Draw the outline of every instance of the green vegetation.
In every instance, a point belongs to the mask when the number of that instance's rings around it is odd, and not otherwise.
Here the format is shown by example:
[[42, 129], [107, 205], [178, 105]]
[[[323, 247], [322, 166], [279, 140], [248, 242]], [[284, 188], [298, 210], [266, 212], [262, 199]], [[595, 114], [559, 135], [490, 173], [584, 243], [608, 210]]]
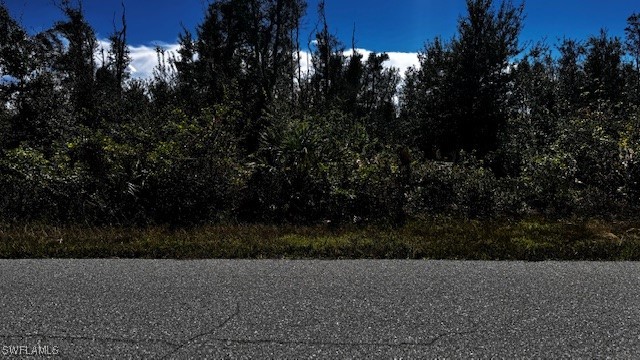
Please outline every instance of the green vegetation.
[[586, 222], [548, 221], [541, 219], [529, 219], [517, 221], [499, 220], [484, 221], [470, 220], [441, 219], [413, 221], [400, 228], [368, 226], [334, 229], [328, 226], [215, 225], [177, 229], [165, 227], [129, 228], [70, 226], [55, 227], [50, 225], [0, 226], [0, 258], [160, 258], [183, 259], [233, 258], [250, 259], [278, 258], [299, 259], [315, 258], [320, 259], [461, 259], [496, 260], [640, 260], [640, 223], [591, 221]]
[[[241, 257], [544, 259], [639, 259], [635, 222], [640, 209], [640, 16], [629, 16], [625, 40], [603, 32], [583, 41], [566, 39], [556, 45], [557, 53], [545, 42], [524, 49], [519, 42], [526, 9], [509, 1], [467, 0], [468, 14], [461, 17], [455, 38], [429, 40], [420, 54], [420, 66], [405, 72], [385, 67], [387, 54], [345, 54], [344, 44], [332, 34], [321, 1], [318, 22], [312, 34], [301, 34], [301, 20], [307, 8], [304, 0], [211, 0], [195, 33], [182, 32], [177, 55], [158, 49], [159, 64], [152, 79], [130, 79], [126, 18], [109, 39], [109, 48], [100, 49], [93, 29], [73, 1], [59, 1], [62, 19], [38, 34], [29, 34], [0, 1], [0, 215], [1, 257]], [[309, 52], [310, 69], [301, 69], [303, 51]], [[308, 48], [302, 49], [301, 39], [308, 39]]]

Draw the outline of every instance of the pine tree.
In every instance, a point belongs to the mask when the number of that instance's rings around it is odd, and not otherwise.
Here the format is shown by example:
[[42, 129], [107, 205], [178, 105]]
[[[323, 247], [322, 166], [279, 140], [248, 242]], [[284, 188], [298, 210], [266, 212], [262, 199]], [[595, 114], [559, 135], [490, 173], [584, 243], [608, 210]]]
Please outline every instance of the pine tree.
[[312, 64], [313, 72], [310, 81], [312, 94], [311, 101], [317, 112], [329, 111], [333, 107], [339, 104], [344, 85], [343, 71], [345, 70], [346, 58], [344, 55], [344, 46], [337, 37], [330, 32], [325, 12], [325, 2], [321, 1], [318, 5], [318, 9], [319, 21], [314, 43], [315, 47], [312, 54]]
[[585, 51], [584, 47], [575, 40], [568, 39], [564, 39], [558, 48], [560, 54], [560, 58], [557, 65], [558, 69], [558, 93], [561, 111], [565, 115], [582, 106], [583, 100], [581, 96], [586, 84], [586, 76], [584, 72], [582, 59]]
[[107, 50], [107, 58], [104, 57], [104, 49], [101, 50], [103, 56], [101, 66], [96, 71], [95, 80], [96, 91], [102, 99], [99, 100], [103, 103], [108, 103], [108, 107], [115, 108], [120, 108], [126, 80], [130, 78], [129, 66], [131, 62], [130, 53], [126, 38], [127, 34], [126, 12], [123, 3], [123, 10], [120, 29], [117, 29], [114, 22], [114, 30], [109, 39], [109, 46]]
[[503, 129], [509, 113], [509, 100], [510, 88], [513, 77], [512, 67], [515, 56], [521, 52], [518, 41], [523, 19], [523, 5], [516, 7], [509, 1], [504, 1], [496, 8], [492, 0], [467, 0], [468, 14], [459, 20], [458, 35], [449, 43], [443, 43], [439, 38], [427, 45], [420, 55], [421, 68], [409, 74], [408, 83], [411, 87], [405, 90], [403, 105], [407, 109], [405, 117], [417, 116], [422, 123], [419, 127], [422, 132], [418, 145], [427, 153], [437, 157], [447, 155], [453, 158], [459, 150], [476, 151], [480, 157], [497, 148], [499, 131]]
[[305, 7], [301, 0], [216, 0], [208, 6], [204, 21], [197, 27], [197, 38], [192, 43], [188, 33], [181, 40], [180, 58], [176, 63], [180, 84], [189, 84], [197, 94], [196, 100], [202, 98], [200, 107], [213, 107], [224, 104], [235, 107], [242, 115], [237, 126], [240, 137], [244, 139], [245, 149], [252, 154], [257, 149], [259, 133], [266, 127], [264, 112], [275, 99], [292, 97], [291, 88], [296, 75], [294, 35]]
[[84, 17], [81, 3], [77, 6], [72, 6], [69, 0], [64, 0], [60, 7], [66, 17], [64, 21], [57, 21], [52, 30], [55, 35], [66, 39], [68, 44], [58, 58], [54, 68], [59, 72], [65, 85], [70, 92], [74, 110], [84, 124], [93, 127], [97, 126], [97, 121], [93, 113], [95, 102], [95, 75], [97, 68], [94, 56], [97, 50], [97, 41], [94, 30]]
[[599, 106], [598, 102], [602, 101], [614, 104], [622, 100], [624, 82], [622, 78], [622, 60], [623, 52], [621, 40], [618, 37], [610, 38], [603, 29], [598, 36], [592, 36], [588, 41], [586, 47], [586, 57], [584, 67], [586, 78], [586, 90], [588, 93], [589, 104]]
[[419, 69], [412, 69], [407, 72], [402, 94], [402, 113], [403, 120], [406, 124], [406, 136], [412, 138], [411, 144], [419, 148], [430, 157], [439, 159], [445, 156], [449, 156], [458, 150], [457, 131], [453, 125], [451, 96], [452, 92], [450, 80], [454, 64], [453, 64], [450, 44], [444, 43], [442, 39], [438, 37], [431, 42], [427, 43], [418, 56], [420, 64]]
[[632, 103], [640, 106], [640, 14], [634, 13], [627, 19], [627, 26], [625, 29], [626, 38], [625, 45], [626, 50], [631, 56], [633, 60], [633, 74], [629, 79], [632, 89], [631, 93], [632, 95]]
[[13, 148], [24, 142], [29, 145], [44, 150], [48, 149], [53, 141], [62, 130], [64, 122], [59, 116], [65, 104], [63, 97], [50, 70], [53, 66], [56, 57], [63, 47], [62, 42], [48, 31], [30, 35], [10, 14], [5, 4], [0, 3], [0, 100], [2, 112], [0, 128], [4, 130], [0, 135], [0, 149]]
[[511, 67], [513, 58], [521, 52], [518, 41], [523, 19], [523, 5], [516, 7], [509, 1], [502, 2], [498, 9], [494, 9], [492, 0], [467, 0], [468, 15], [460, 20], [458, 28], [459, 34], [452, 42], [452, 55], [453, 67], [450, 80], [452, 84], [454, 102], [452, 124], [457, 131], [459, 148], [468, 151], [476, 150], [481, 157], [497, 147], [497, 134], [505, 124], [509, 87], [512, 76]]
[[371, 53], [364, 65], [363, 84], [361, 97], [361, 101], [363, 108], [363, 114], [371, 134], [386, 143], [390, 143], [398, 139], [398, 124], [396, 124], [396, 109], [394, 100], [400, 80], [397, 69], [390, 69], [384, 68], [383, 64], [389, 60], [388, 54], [384, 53], [381, 54]]

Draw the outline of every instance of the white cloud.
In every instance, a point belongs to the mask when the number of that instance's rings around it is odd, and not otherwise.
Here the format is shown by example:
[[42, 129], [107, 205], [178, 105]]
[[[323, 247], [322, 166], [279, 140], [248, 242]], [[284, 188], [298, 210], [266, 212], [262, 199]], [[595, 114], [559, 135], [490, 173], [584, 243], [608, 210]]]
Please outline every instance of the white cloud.
[[[131, 68], [132, 77], [137, 78], [150, 78], [153, 73], [153, 69], [158, 65], [158, 58], [155, 45], [154, 47], [142, 45], [140, 46], [130, 46]], [[179, 47], [177, 44], [169, 44], [165, 45], [160, 45], [160, 47], [166, 50], [166, 56], [170, 57], [172, 54], [176, 54]]]
[[[155, 45], [129, 45], [131, 61], [129, 69], [133, 78], [137, 78], [142, 79], [151, 77], [154, 69], [157, 65], [158, 61]], [[400, 75], [404, 76], [404, 72], [411, 66], [419, 66], [418, 53], [392, 52], [386, 52], [389, 56], [389, 60], [382, 65], [386, 68], [394, 68], [399, 69]], [[311, 68], [311, 54], [306, 51], [301, 51], [300, 56], [301, 70], [304, 75]], [[176, 54], [179, 47], [179, 44], [163, 44], [159, 43], [158, 45], [165, 50], [168, 57], [172, 54]], [[356, 49], [359, 53], [363, 54], [365, 60], [373, 52], [366, 49]], [[106, 53], [109, 46], [108, 41], [100, 40], [100, 46], [104, 48]], [[352, 50], [347, 50], [344, 55], [349, 56], [352, 54]], [[98, 58], [98, 63], [102, 60]], [[98, 53], [97, 57], [100, 57]]]
[[[382, 64], [386, 68], [395, 68], [399, 70], [401, 76], [404, 76], [405, 71], [410, 67], [413, 66], [419, 67], [418, 53], [392, 52], [385, 52], [389, 56], [389, 60]], [[363, 55], [363, 60], [366, 60], [368, 56], [373, 52], [366, 49], [356, 49], [357, 52]], [[352, 56], [353, 50], [349, 50], [344, 53], [348, 56]]]
[[[418, 53], [396, 52], [386, 52], [389, 56], [389, 60], [383, 63], [383, 67], [388, 68], [394, 68], [398, 69], [401, 76], [404, 77], [404, 74], [407, 69], [412, 66], [419, 67]], [[305, 74], [311, 67], [311, 54], [306, 51], [301, 51], [300, 58], [302, 73]], [[355, 50], [363, 56], [363, 60], [366, 60], [373, 51], [359, 48]], [[343, 53], [348, 57], [353, 54], [353, 50], [348, 50]]]
[[[154, 69], [158, 63], [158, 57], [156, 49], [156, 45], [130, 45], [129, 47], [131, 62], [129, 66], [129, 70], [133, 78], [142, 79], [151, 78]], [[171, 56], [172, 54], [176, 54], [179, 47], [179, 44], [170, 44], [158, 43], [158, 46], [166, 51], [167, 61]], [[105, 40], [99, 40], [99, 51], [102, 47], [106, 53], [109, 47], [109, 42]], [[100, 52], [96, 56], [99, 65], [102, 60]]]
[[419, 65], [418, 53], [393, 52], [388, 52], [389, 58], [390, 58], [388, 64], [391, 66], [400, 70], [401, 75], [404, 75], [404, 72], [410, 67], [414, 66], [418, 69]]

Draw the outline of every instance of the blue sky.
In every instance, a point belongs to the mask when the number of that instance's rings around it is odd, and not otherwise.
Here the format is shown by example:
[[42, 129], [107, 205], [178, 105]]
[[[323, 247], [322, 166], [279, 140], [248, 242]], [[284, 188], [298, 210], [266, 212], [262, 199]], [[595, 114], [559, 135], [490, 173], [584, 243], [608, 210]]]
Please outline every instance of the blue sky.
[[[419, 50], [425, 41], [439, 35], [449, 38], [455, 34], [459, 16], [466, 14], [465, 0], [400, 0], [392, 1], [370, 0], [347, 1], [327, 0], [327, 7], [330, 25], [339, 30], [342, 38], [349, 42], [354, 21], [359, 46], [373, 50], [414, 51]], [[546, 37], [552, 46], [558, 38], [566, 37], [582, 39], [599, 32], [600, 28], [607, 28], [611, 33], [623, 37], [627, 18], [634, 12], [640, 12], [640, 0], [528, 0], [525, 5], [525, 25], [521, 40], [537, 41]], [[516, 0], [514, 4], [521, 3]]]
[[[414, 53], [421, 49], [425, 41], [439, 35], [448, 38], [454, 35], [459, 16], [465, 14], [465, 0], [326, 0], [327, 15], [330, 27], [349, 48], [351, 44], [351, 34], [355, 23], [357, 47], [378, 52]], [[521, 41], [535, 41], [546, 38], [548, 44], [553, 45], [562, 37], [585, 39], [592, 34], [597, 34], [600, 28], [607, 28], [612, 35], [623, 36], [627, 17], [634, 12], [640, 12], [640, 0], [529, 0], [525, 7], [526, 21]], [[155, 57], [145, 53], [152, 50], [154, 43], [161, 43], [172, 49], [182, 25], [192, 30], [202, 20], [207, 0], [123, 0], [126, 6], [129, 30], [128, 39], [136, 54], [137, 68], [150, 66]], [[4, 0], [13, 16], [21, 20], [28, 30], [35, 32], [49, 27], [61, 14], [51, 0]], [[118, 22], [121, 12], [121, 0], [83, 0], [86, 17], [95, 28], [99, 38], [106, 38], [112, 32], [114, 15]], [[311, 32], [316, 22], [315, 10], [318, 0], [308, 0], [308, 14], [304, 21], [305, 33]], [[394, 66], [402, 67], [411, 62], [407, 59], [395, 61]], [[392, 63], [396, 58], [392, 54]]]

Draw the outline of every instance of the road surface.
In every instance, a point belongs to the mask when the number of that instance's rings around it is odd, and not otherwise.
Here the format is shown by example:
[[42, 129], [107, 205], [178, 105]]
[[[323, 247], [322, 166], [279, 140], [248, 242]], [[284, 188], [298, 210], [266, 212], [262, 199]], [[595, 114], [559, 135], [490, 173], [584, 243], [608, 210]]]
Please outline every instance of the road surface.
[[590, 358], [599, 357], [632, 358], [640, 354], [640, 263], [389, 261], [248, 261], [216, 260], [198, 261], [144, 260], [0, 260], [0, 359], [30, 356], [57, 358], [140, 358], [163, 359], [202, 358], [481, 358], [489, 357], [508, 358]]

